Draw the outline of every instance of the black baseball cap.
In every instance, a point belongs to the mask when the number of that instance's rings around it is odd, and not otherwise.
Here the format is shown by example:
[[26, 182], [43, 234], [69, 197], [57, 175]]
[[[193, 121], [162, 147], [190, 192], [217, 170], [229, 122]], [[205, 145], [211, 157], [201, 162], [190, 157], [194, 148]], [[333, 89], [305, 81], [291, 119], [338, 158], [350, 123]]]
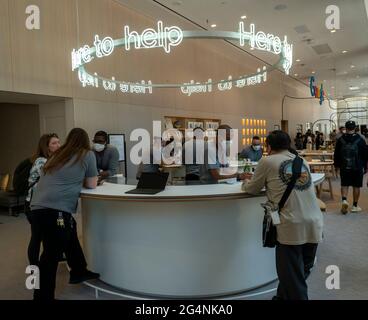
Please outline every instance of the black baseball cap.
[[351, 130], [355, 129], [356, 127], [356, 123], [353, 121], [347, 121], [345, 124], [346, 129]]

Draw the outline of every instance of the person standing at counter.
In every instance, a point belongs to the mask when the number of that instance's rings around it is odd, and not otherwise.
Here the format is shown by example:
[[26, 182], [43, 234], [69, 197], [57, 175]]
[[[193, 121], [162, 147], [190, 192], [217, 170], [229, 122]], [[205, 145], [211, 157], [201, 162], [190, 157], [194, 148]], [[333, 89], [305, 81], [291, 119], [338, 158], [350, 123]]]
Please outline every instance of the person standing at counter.
[[29, 221], [31, 225], [31, 238], [28, 247], [28, 258], [31, 265], [38, 265], [39, 261], [39, 256], [42, 238], [42, 236], [39, 231], [33, 223], [32, 225], [32, 220], [29, 216], [30, 204], [33, 194], [33, 192], [42, 174], [43, 167], [47, 161], [60, 147], [60, 140], [57, 134], [46, 134], [41, 136], [36, 152], [32, 158], [33, 165], [30, 171], [29, 180], [28, 178], [29, 190], [28, 195], [26, 199], [25, 206], [25, 212]]
[[118, 169], [119, 165], [119, 152], [116, 147], [111, 145], [107, 144], [108, 140], [108, 134], [104, 131], [98, 131], [94, 137], [93, 143], [93, 147], [96, 159], [97, 167], [99, 174], [102, 179], [117, 174]]
[[[225, 155], [229, 149], [231, 145], [232, 141], [231, 132], [232, 128], [227, 125], [220, 125], [218, 129], [221, 130], [226, 130], [226, 138], [221, 141], [217, 130], [215, 138], [210, 138], [204, 142], [204, 163], [200, 167], [200, 179], [201, 183], [205, 184], [209, 184], [218, 183], [219, 180], [222, 180], [236, 178], [239, 180], [244, 180], [245, 176], [242, 172], [242, 174], [237, 173], [231, 174], [224, 174], [221, 169], [227, 166], [224, 164], [225, 160], [220, 161], [220, 157]], [[209, 143], [209, 139], [215, 139], [214, 143]], [[216, 150], [209, 150], [209, 148], [213, 148]], [[198, 156], [198, 149], [197, 151], [197, 158]]]
[[[316, 196], [308, 164], [304, 160], [301, 175], [284, 206], [279, 214], [281, 223], [277, 225], [276, 266], [279, 282], [277, 293], [273, 300], [308, 300], [308, 290], [306, 280], [314, 264], [318, 243], [322, 241], [323, 219]], [[245, 182], [242, 188], [245, 192], [253, 195], [258, 194], [266, 185], [266, 195], [268, 199], [268, 203], [273, 210], [278, 211], [278, 205], [286, 189], [292, 174], [292, 165], [296, 155], [290, 152], [291, 139], [287, 133], [280, 131], [274, 131], [266, 138], [267, 151], [269, 156], [261, 159], [251, 180]]]
[[34, 291], [34, 300], [53, 300], [55, 288], [58, 259], [64, 253], [69, 257], [68, 262], [71, 269], [70, 274], [70, 283], [75, 284], [91, 279], [97, 279], [99, 275], [88, 270], [84, 255], [78, 240], [76, 220], [71, 215], [76, 211], [79, 195], [83, 186], [92, 189], [97, 187], [97, 178], [96, 159], [90, 148], [88, 135], [84, 129], [74, 128], [69, 134], [64, 145], [58, 149], [45, 165], [40, 179], [35, 189], [31, 203], [31, 216], [32, 222], [42, 234], [43, 251], [41, 255], [39, 264], [40, 274], [40, 289]]
[[254, 136], [252, 140], [252, 144], [246, 148], [242, 150], [241, 154], [240, 152], [240, 157], [244, 159], [249, 159], [253, 162], [257, 162], [262, 158], [263, 152], [260, 139], [258, 136]]

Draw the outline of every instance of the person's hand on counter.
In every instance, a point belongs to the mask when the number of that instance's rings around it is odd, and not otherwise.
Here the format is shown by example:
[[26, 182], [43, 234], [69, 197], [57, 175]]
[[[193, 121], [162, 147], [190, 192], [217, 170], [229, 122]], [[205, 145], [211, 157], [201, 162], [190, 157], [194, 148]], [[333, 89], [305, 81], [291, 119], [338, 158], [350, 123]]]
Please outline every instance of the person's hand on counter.
[[101, 179], [105, 179], [105, 178], [109, 177], [109, 171], [102, 171], [102, 169], [99, 173], [99, 177], [101, 177]]
[[241, 173], [239, 174], [238, 175], [238, 179], [243, 181], [244, 180], [251, 180], [253, 176], [253, 174], [251, 173]]
[[253, 177], [253, 173], [248, 173], [249, 172], [241, 174], [245, 177], [244, 178], [243, 180], [244, 180], [241, 187], [241, 190], [244, 191], [246, 190], [246, 187], [249, 182]]
[[105, 183], [105, 178], [104, 177], [100, 175], [99, 177], [98, 175], [97, 186], [99, 186], [103, 185], [104, 181]]

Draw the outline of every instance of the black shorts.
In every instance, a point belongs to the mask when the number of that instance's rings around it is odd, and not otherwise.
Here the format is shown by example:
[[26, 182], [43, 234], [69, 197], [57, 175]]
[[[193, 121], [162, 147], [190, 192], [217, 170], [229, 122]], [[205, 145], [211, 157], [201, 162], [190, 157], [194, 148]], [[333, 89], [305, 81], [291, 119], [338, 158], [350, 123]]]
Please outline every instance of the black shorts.
[[361, 188], [363, 185], [363, 179], [364, 173], [363, 175], [363, 170], [359, 171], [354, 171], [340, 169], [341, 182], [341, 186], [346, 186], [344, 187], [353, 186], [351, 187]]

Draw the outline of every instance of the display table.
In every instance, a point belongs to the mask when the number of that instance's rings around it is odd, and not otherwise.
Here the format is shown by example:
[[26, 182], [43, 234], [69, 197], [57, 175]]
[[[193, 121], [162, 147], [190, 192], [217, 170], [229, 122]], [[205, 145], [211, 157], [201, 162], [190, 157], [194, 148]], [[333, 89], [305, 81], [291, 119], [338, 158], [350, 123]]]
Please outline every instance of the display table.
[[301, 151], [298, 151], [299, 155], [303, 157], [314, 157], [312, 156], [321, 157], [332, 157], [334, 156], [334, 152], [332, 151], [310, 151], [305, 150]]
[[[106, 184], [94, 190], [82, 190], [82, 213], [84, 249], [90, 269], [101, 274], [101, 280], [114, 287], [140, 294], [162, 297], [188, 298], [221, 296], [238, 293], [262, 286], [275, 280], [276, 276], [274, 250], [263, 248], [261, 236], [263, 212], [260, 204], [266, 201], [265, 195], [250, 196], [241, 191], [241, 183], [229, 184], [178, 186], [168, 186], [165, 191], [156, 195], [128, 195], [124, 193], [135, 186]], [[324, 178], [324, 174], [312, 174], [315, 185], [321, 183]]]

